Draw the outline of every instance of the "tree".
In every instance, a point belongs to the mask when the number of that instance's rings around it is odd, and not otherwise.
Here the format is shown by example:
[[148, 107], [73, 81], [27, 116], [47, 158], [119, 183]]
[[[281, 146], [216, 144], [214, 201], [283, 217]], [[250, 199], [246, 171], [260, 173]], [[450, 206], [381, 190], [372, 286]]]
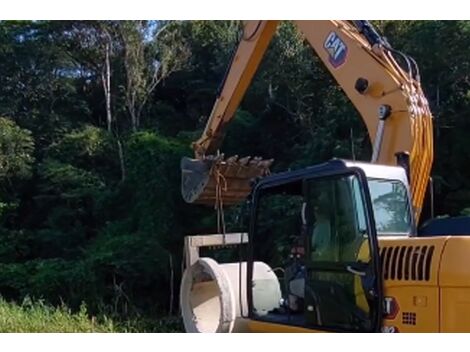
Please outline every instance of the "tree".
[[48, 30], [58, 45], [67, 53], [69, 57], [75, 64], [78, 74], [87, 76], [94, 75], [100, 78], [104, 96], [106, 116], [106, 124], [108, 132], [111, 132], [113, 123], [111, 82], [112, 70], [112, 56], [116, 52], [114, 36], [116, 24], [112, 21], [60, 21]]
[[20, 128], [12, 121], [6, 118], [0, 117], [0, 198], [0, 216], [4, 216], [8, 212], [15, 211], [18, 205], [19, 200], [16, 182], [18, 182], [23, 179], [29, 179], [32, 175], [32, 169], [34, 161], [34, 142], [30, 131]]
[[3, 117], [0, 117], [0, 182], [11, 181], [12, 178], [29, 178], [32, 174], [32, 165], [34, 161], [33, 153], [34, 151], [34, 142], [30, 131], [21, 128], [12, 121]]
[[[188, 59], [189, 53], [186, 46], [181, 42], [168, 40], [171, 35], [169, 24], [164, 23], [163, 21], [155, 23], [147, 21], [121, 21], [118, 25], [118, 29], [122, 42], [124, 53], [124, 64], [126, 76], [125, 98], [126, 106], [130, 115], [132, 130], [136, 132], [140, 125], [142, 112], [153, 92], [159, 83], [166, 78], [172, 73], [182, 68]], [[160, 44], [160, 38], [164, 39]]]

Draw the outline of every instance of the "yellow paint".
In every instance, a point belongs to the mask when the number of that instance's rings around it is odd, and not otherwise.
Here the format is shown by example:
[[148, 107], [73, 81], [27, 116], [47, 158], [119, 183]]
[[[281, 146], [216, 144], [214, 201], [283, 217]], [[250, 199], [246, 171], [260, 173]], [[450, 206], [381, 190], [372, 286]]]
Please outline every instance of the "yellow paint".
[[470, 332], [470, 288], [464, 288], [460, 287], [458, 288], [445, 288], [441, 289], [441, 321], [442, 319], [441, 328], [442, 332]]
[[254, 333], [307, 333], [324, 332], [321, 331], [310, 329], [299, 327], [272, 323], [264, 322], [253, 320], [248, 320], [247, 325], [248, 331]]
[[446, 287], [470, 287], [470, 267], [467, 262], [470, 255], [470, 237], [451, 237], [446, 243], [441, 264], [439, 281], [441, 286]]

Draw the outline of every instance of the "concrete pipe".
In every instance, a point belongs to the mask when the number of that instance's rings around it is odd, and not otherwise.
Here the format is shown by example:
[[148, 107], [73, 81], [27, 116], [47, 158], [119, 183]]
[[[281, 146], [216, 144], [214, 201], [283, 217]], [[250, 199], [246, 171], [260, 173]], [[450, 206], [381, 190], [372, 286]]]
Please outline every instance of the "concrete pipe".
[[[185, 271], [182, 280], [180, 294], [180, 302], [183, 320], [186, 332], [226, 333], [247, 331], [241, 314], [247, 314], [246, 282], [246, 262], [238, 263], [219, 264], [212, 258], [201, 258]], [[275, 274], [269, 266], [262, 262], [255, 262], [253, 273], [253, 293], [254, 305], [257, 309], [257, 314], [264, 314], [279, 306], [281, 299], [281, 291], [279, 282]], [[240, 293], [240, 282], [241, 284], [241, 296]], [[240, 281], [240, 271], [242, 276]]]

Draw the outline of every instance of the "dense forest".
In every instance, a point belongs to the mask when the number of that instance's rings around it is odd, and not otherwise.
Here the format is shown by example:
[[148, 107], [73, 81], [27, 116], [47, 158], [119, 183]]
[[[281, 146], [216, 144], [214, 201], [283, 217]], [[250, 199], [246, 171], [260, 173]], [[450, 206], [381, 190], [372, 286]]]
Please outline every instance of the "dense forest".
[[[192, 155], [190, 143], [200, 135], [213, 104], [215, 96], [240, 35], [240, 23], [234, 21], [0, 21], [0, 295], [7, 300], [20, 301], [27, 297], [42, 299], [52, 305], [64, 304], [78, 311], [84, 302], [91, 313], [125, 317], [134, 316], [158, 317], [178, 314], [177, 294], [182, 263], [183, 236], [190, 234], [215, 232], [216, 222], [214, 210], [184, 203], [180, 195], [180, 157]], [[276, 160], [272, 171], [294, 169], [338, 157], [361, 160], [370, 159], [370, 142], [360, 117], [310, 48], [290, 23], [282, 23], [224, 141], [223, 150], [228, 155], [258, 155]], [[419, 64], [425, 90], [434, 114], [435, 160], [433, 171], [436, 211], [440, 215], [470, 214], [470, 117], [470, 21], [374, 21], [378, 28], [395, 47], [413, 56]], [[238, 208], [227, 214], [229, 230], [238, 227]]]

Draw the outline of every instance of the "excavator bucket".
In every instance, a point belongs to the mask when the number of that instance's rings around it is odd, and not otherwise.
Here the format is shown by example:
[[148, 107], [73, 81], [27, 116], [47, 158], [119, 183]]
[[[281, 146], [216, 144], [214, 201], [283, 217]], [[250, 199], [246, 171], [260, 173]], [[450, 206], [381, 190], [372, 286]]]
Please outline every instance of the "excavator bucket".
[[258, 157], [253, 158], [249, 157], [239, 158], [235, 156], [224, 159], [223, 155], [217, 156], [208, 156], [203, 159], [193, 159], [185, 157], [181, 160], [182, 182], [181, 190], [184, 200], [189, 203], [208, 205], [214, 206], [217, 203], [225, 205], [234, 205], [242, 202], [249, 194], [251, 190], [251, 181], [256, 178], [269, 174], [269, 168], [274, 160], [264, 160]]

